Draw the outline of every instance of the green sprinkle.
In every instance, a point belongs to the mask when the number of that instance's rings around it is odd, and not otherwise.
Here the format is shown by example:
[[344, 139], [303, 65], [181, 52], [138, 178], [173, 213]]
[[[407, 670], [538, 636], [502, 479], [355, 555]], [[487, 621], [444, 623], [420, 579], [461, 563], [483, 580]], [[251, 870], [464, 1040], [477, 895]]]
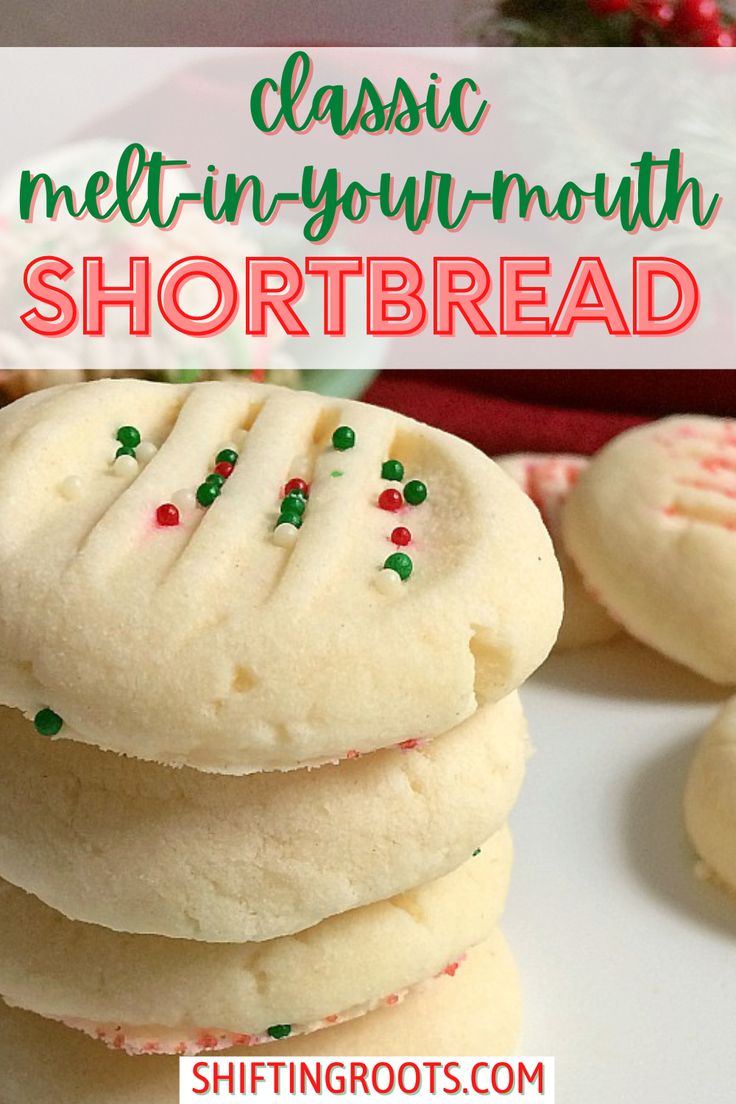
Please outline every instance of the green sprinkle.
[[302, 516], [306, 509], [306, 501], [303, 495], [299, 492], [292, 492], [284, 498], [281, 504], [281, 512], [295, 512]]
[[402, 463], [395, 459], [389, 459], [383, 463], [381, 473], [383, 480], [400, 481], [404, 478], [404, 467]]
[[224, 462], [232, 464], [236, 464], [238, 459], [238, 454], [235, 450], [224, 448], [216, 455], [216, 463], [220, 463]]
[[119, 428], [115, 438], [124, 446], [132, 450], [136, 448], [141, 442], [141, 435], [138, 429], [133, 426], [125, 426]]
[[283, 1024], [279, 1025], [275, 1025], [268, 1028], [268, 1035], [274, 1039], [279, 1040], [287, 1037], [291, 1034], [292, 1028], [290, 1024]]
[[220, 488], [216, 483], [208, 482], [204, 482], [197, 488], [196, 495], [197, 502], [203, 507], [207, 508], [213, 503], [220, 494]]
[[344, 473], [342, 473], [344, 472], [339, 470], [335, 470], [331, 472], [331, 477], [334, 478], [342, 477]]
[[283, 508], [276, 525], [285, 524], [290, 524], [299, 529], [302, 525], [303, 519], [299, 513], [295, 511]]
[[63, 721], [61, 717], [52, 710], [48, 708], [44, 708], [37, 713], [34, 719], [34, 725], [37, 731], [40, 735], [52, 737], [57, 735], [60, 731], [63, 725]]
[[472, 857], [475, 857], [481, 854], [481, 848], [476, 848], [472, 853]]
[[218, 473], [214, 472], [207, 475], [205, 482], [216, 486], [221, 489], [225, 482], [225, 478]]
[[117, 450], [115, 456], [117, 458], [121, 456], [126, 455], [135, 457], [135, 450], [133, 447], [126, 445], [121, 445]]
[[405, 485], [404, 490], [404, 497], [407, 502], [412, 505], [418, 505], [426, 500], [428, 492], [426, 485], [422, 482], [418, 480], [412, 480]]
[[408, 579], [412, 572], [413, 568], [413, 564], [411, 559], [406, 553], [400, 552], [395, 552], [388, 556], [383, 565], [385, 569], [389, 569], [395, 571], [403, 581]]
[[355, 446], [356, 436], [354, 430], [348, 426], [340, 426], [334, 432], [332, 436], [332, 443], [334, 448], [339, 451], [346, 451], [351, 449]]

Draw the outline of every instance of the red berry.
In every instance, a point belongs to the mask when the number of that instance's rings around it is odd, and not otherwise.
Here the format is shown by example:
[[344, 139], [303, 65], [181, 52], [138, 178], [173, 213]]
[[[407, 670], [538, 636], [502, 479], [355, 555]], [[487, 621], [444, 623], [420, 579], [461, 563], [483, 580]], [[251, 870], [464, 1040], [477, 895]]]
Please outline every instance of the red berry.
[[675, 14], [674, 23], [680, 31], [689, 34], [711, 30], [713, 26], [719, 24], [719, 11], [716, 0], [679, 0]]
[[711, 47], [733, 47], [736, 42], [736, 38], [733, 28], [728, 28], [718, 25], [703, 34], [699, 39], [700, 45]]
[[411, 542], [412, 538], [411, 532], [408, 528], [401, 526], [394, 528], [391, 534], [391, 542], [398, 546], [406, 546]]
[[292, 478], [285, 484], [283, 498], [294, 492], [301, 492], [306, 499], [309, 495], [309, 486], [303, 479], [297, 478]]
[[397, 490], [388, 488], [379, 495], [378, 504], [381, 509], [392, 512], [399, 510], [403, 505], [403, 495]]
[[597, 15], [608, 15], [628, 10], [631, 5], [631, 0], [588, 0], [588, 5], [591, 11]]
[[158, 507], [156, 513], [156, 518], [159, 525], [167, 527], [179, 525], [180, 519], [180, 513], [176, 506], [170, 503], [165, 503]]
[[214, 472], [226, 479], [231, 475], [234, 469], [234, 464], [227, 461], [222, 461], [217, 463], [214, 469]]
[[675, 13], [672, 3], [664, 2], [661, 0], [644, 0], [641, 9], [642, 16], [648, 21], [660, 27], [667, 27], [672, 23]]

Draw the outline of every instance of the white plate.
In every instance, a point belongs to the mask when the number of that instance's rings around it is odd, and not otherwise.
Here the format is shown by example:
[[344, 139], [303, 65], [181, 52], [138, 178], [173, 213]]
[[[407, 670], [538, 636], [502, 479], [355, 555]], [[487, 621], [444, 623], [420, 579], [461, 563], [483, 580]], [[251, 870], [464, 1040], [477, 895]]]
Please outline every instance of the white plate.
[[557, 1098], [560, 1104], [701, 1104], [734, 1099], [736, 1068], [736, 900], [694, 877], [694, 857], [684, 834], [682, 811], [683, 782], [696, 740], [726, 694], [629, 640], [552, 657], [521, 692], [536, 750], [512, 823], [517, 857], [505, 929], [521, 970], [525, 996], [525, 1025], [521, 1054], [555, 1055], [557, 1062]]

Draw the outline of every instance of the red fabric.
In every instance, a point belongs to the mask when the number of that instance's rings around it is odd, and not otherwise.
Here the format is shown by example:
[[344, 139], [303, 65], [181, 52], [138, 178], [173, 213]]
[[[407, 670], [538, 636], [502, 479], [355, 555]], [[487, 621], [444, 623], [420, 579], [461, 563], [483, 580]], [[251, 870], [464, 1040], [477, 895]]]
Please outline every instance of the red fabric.
[[615, 435], [650, 418], [678, 412], [736, 415], [736, 373], [716, 370], [670, 371], [605, 370], [585, 371], [469, 371], [459, 370], [451, 372], [384, 371], [366, 393], [365, 400], [395, 410], [464, 437], [489, 454], [524, 451], [593, 453]]

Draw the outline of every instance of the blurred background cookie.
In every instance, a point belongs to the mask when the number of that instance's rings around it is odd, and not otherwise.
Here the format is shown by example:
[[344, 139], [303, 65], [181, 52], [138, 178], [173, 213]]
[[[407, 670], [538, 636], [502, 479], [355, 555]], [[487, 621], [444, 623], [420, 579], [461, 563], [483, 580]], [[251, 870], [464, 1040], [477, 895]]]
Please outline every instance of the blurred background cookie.
[[633, 636], [716, 683], [736, 683], [736, 470], [736, 423], [725, 419], [688, 416], [665, 419], [624, 433], [602, 449], [582, 474], [570, 496], [563, 517], [564, 542], [586, 584]]
[[684, 798], [685, 821], [689, 837], [701, 861], [697, 872], [712, 877], [736, 895], [736, 699], [730, 699], [698, 743], [688, 775]]
[[571, 454], [555, 455], [520, 453], [498, 457], [497, 462], [521, 487], [537, 506], [551, 536], [562, 574], [564, 591], [564, 613], [555, 648], [560, 649], [581, 647], [611, 639], [622, 630], [585, 586], [579, 572], [565, 549], [562, 531], [562, 514], [567, 499], [581, 472], [588, 464], [587, 458]]

